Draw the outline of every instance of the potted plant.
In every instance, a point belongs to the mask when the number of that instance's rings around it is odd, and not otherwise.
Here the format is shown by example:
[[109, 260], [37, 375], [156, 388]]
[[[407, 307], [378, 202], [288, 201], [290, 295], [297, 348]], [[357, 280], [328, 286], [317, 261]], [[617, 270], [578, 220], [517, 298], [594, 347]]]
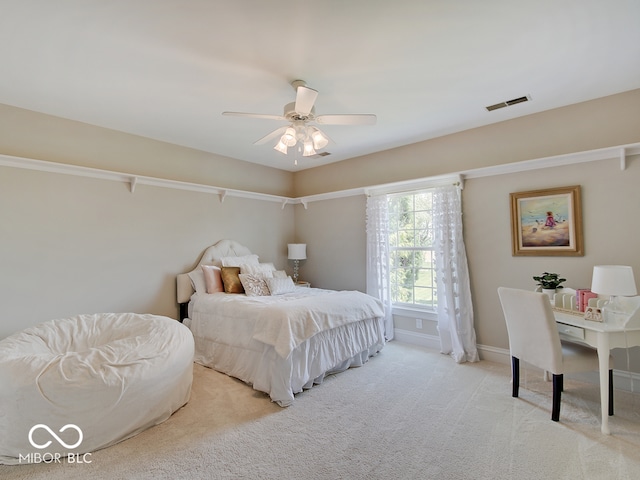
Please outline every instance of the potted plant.
[[561, 284], [567, 280], [564, 278], [560, 278], [559, 274], [546, 272], [543, 272], [543, 274], [539, 276], [533, 276], [533, 278], [541, 288], [543, 292], [547, 294], [551, 298], [555, 294], [557, 289], [563, 288]]

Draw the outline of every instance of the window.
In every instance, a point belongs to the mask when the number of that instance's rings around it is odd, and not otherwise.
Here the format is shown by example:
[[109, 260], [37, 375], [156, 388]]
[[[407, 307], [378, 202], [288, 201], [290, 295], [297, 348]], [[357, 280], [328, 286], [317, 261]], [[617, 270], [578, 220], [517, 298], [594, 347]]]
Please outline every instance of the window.
[[435, 258], [433, 246], [432, 190], [390, 195], [388, 199], [391, 300], [394, 305], [422, 308], [435, 311], [437, 304], [435, 269]]

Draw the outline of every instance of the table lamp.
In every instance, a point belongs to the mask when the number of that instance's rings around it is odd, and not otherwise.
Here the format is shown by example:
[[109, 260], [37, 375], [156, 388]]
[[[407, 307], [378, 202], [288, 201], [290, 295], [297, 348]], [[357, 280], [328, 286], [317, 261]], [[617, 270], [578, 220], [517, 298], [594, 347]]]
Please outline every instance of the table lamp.
[[611, 297], [608, 304], [611, 309], [616, 311], [615, 298], [619, 296], [637, 296], [637, 291], [633, 271], [631, 266], [614, 265], [595, 265], [593, 271], [591, 291], [600, 295], [608, 295]]
[[294, 270], [293, 279], [294, 283], [298, 283], [298, 277], [299, 261], [306, 259], [306, 244], [288, 244], [288, 259], [293, 260], [294, 264]]

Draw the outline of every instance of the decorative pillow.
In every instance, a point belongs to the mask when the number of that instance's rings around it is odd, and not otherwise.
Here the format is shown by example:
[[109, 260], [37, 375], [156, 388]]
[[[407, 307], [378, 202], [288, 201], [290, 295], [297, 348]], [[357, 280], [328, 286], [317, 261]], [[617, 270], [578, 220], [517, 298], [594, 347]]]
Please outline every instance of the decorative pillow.
[[267, 284], [271, 295], [277, 295], [294, 292], [296, 288], [290, 276], [283, 278], [266, 278], [265, 281]]
[[240, 265], [241, 273], [244, 274], [252, 274], [261, 275], [265, 278], [269, 278], [273, 277], [273, 272], [276, 270], [272, 263], [261, 263], [257, 265], [247, 264]]
[[238, 267], [226, 267], [222, 266], [221, 269], [221, 276], [224, 287], [224, 291], [227, 293], [244, 293], [244, 289], [241, 282], [239, 278], [240, 268]]
[[274, 271], [273, 272], [273, 278], [287, 278], [288, 276], [285, 270], [276, 270]]
[[244, 291], [247, 296], [266, 296], [270, 295], [269, 289], [265, 281], [265, 277], [260, 274], [246, 274], [240, 273], [239, 278], [242, 284]]
[[197, 268], [192, 271], [188, 273], [193, 288], [196, 293], [206, 293], [207, 289], [204, 274], [201, 268]]
[[215, 266], [211, 265], [201, 265], [202, 270], [204, 274], [204, 278], [206, 287], [206, 292], [212, 294], [210, 293], [224, 292], [224, 285], [222, 281], [221, 275], [221, 271], [220, 267]]
[[259, 259], [258, 255], [252, 254], [251, 255], [232, 257], [224, 257], [220, 259], [222, 266], [229, 267], [239, 267], [244, 264], [259, 265]]

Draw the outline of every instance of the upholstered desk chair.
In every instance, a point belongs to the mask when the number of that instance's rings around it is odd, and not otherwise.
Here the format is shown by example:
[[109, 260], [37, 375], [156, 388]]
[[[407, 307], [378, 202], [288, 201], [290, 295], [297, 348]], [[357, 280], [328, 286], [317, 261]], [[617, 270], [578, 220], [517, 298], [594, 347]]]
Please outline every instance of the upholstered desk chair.
[[[559, 421], [561, 394], [563, 387], [563, 374], [593, 371], [598, 371], [599, 367], [597, 352], [592, 348], [575, 343], [561, 343], [558, 331], [550, 302], [547, 294], [524, 290], [500, 287], [498, 292], [507, 326], [512, 362], [512, 397], [518, 397], [519, 389], [519, 361], [521, 360], [552, 374], [553, 389], [552, 420]], [[613, 415], [612, 357], [609, 357], [609, 415]]]

